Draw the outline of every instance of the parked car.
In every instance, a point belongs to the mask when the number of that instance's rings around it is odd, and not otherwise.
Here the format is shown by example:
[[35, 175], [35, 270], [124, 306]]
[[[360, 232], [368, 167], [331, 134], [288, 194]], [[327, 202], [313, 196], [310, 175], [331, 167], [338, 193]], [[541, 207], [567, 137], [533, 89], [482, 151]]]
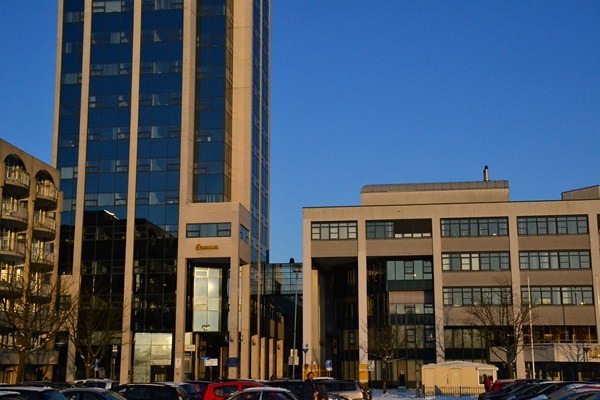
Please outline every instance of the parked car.
[[0, 391], [0, 400], [25, 400], [23, 396], [19, 393], [14, 391]]
[[72, 384], [65, 382], [40, 381], [26, 381], [19, 384], [21, 386], [29, 386], [50, 387], [59, 390], [65, 389], [73, 386]]
[[212, 381], [196, 380], [186, 380], [185, 383], [188, 383], [192, 385], [196, 390], [199, 394], [199, 398], [202, 399], [204, 395], [204, 393], [209, 384], [213, 383]]
[[233, 394], [252, 387], [264, 387], [265, 385], [261, 383], [253, 381], [232, 380], [234, 381], [217, 382], [209, 384], [206, 389], [202, 398], [202, 400], [224, 400]]
[[183, 388], [178, 386], [161, 383], [130, 383], [121, 385], [111, 388], [111, 390], [119, 394], [129, 400], [144, 400], [148, 399], [173, 400], [189, 400], [189, 397]]
[[497, 379], [492, 385], [489, 391], [494, 392], [502, 389], [508, 385], [512, 384], [515, 380], [516, 379]]
[[161, 383], [173, 385], [177, 386], [181, 388], [187, 393], [190, 400], [201, 400], [203, 396], [200, 393], [192, 384], [185, 382], [161, 382]]
[[278, 387], [270, 387], [266, 386], [264, 387], [254, 387], [248, 388], [231, 396], [228, 400], [299, 400], [290, 390]]
[[83, 387], [92, 387], [106, 389], [110, 389], [115, 386], [117, 386], [120, 382], [108, 379], [88, 378], [89, 379], [78, 380], [73, 383]]
[[536, 400], [546, 399], [557, 400], [570, 400], [580, 396], [584, 393], [600, 392], [600, 385], [593, 383], [585, 383], [577, 383], [565, 386], [564, 388], [553, 393], [547, 396], [542, 395], [542, 396], [536, 398]]
[[332, 379], [327, 379], [315, 378], [315, 382], [320, 393], [332, 394], [345, 397], [351, 400], [371, 400], [371, 394], [369, 390], [364, 389], [360, 383], [356, 381]]
[[507, 385], [502, 389], [492, 392], [493, 391], [481, 393], [478, 398], [480, 400], [499, 400], [503, 399], [508, 396], [515, 394], [523, 390], [526, 390], [527, 387], [537, 382], [541, 382], [544, 380], [538, 379], [517, 379], [512, 383]]
[[[516, 398], [520, 400], [526, 400], [547, 398], [551, 394], [560, 390], [564, 387], [579, 382], [559, 381], [550, 381], [534, 385], [531, 388], [524, 391], [520, 392]], [[507, 399], [511, 399], [510, 395]]]
[[61, 392], [67, 400], [126, 400], [123, 396], [110, 390], [100, 388], [88, 387], [81, 387], [77, 388], [71, 388], [62, 390]]
[[6, 391], [19, 393], [26, 400], [66, 400], [65, 398], [59, 390], [50, 387], [44, 386], [25, 386], [15, 385], [13, 386], [1, 386], [0, 391], [6, 392]]
[[286, 389], [290, 391], [299, 398], [302, 398], [302, 395], [305, 385], [309, 385], [304, 380], [298, 379], [280, 379], [276, 380], [272, 380], [267, 382], [269, 386], [282, 388]]

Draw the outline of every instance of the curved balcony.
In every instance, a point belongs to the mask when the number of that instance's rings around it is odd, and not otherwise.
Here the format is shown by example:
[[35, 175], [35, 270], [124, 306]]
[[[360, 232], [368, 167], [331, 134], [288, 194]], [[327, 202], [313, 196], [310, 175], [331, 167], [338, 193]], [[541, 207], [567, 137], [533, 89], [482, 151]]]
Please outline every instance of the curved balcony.
[[22, 277], [15, 274], [5, 275], [0, 276], [0, 296], [7, 297], [17, 297], [21, 295], [23, 288], [23, 284]]
[[40, 272], [49, 272], [53, 270], [54, 264], [54, 254], [53, 252], [37, 250], [34, 248], [31, 253], [30, 261], [30, 265], [31, 269]]
[[37, 302], [48, 302], [51, 300], [52, 288], [50, 284], [32, 282], [27, 294], [32, 301]]
[[24, 197], [28, 196], [30, 184], [30, 175], [23, 169], [18, 167], [8, 166], [5, 169], [5, 175], [4, 179], [5, 185], [5, 191], [6, 191], [20, 197]]
[[56, 229], [56, 222], [55, 218], [35, 212], [34, 217], [34, 221], [33, 225], [34, 233], [35, 237], [43, 238], [47, 239], [51, 239], [55, 237]]
[[25, 244], [22, 240], [18, 240], [14, 238], [10, 237], [0, 237], [0, 258], [6, 261], [23, 261], [25, 254]]
[[21, 202], [2, 201], [2, 208], [1, 213], [2, 225], [8, 228], [13, 228], [17, 230], [27, 229], [28, 216], [28, 212], [27, 208]]
[[57, 208], [58, 193], [58, 189], [51, 183], [41, 182], [37, 182], [36, 189], [36, 205], [41, 208], [49, 209], [53, 210]]

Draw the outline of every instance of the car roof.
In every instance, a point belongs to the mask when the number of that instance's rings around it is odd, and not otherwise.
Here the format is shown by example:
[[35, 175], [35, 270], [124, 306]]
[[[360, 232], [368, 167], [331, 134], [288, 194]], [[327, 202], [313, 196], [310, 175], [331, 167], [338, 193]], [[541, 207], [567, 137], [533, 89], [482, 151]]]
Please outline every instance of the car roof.
[[75, 391], [95, 392], [99, 392], [102, 393], [110, 391], [108, 389], [93, 387], [76, 387], [74, 388], [67, 388], [60, 391], [64, 393]]
[[26, 390], [34, 392], [52, 391], [56, 391], [58, 390], [48, 386], [39, 386], [17, 385], [13, 385], [11, 386], [1, 386], [0, 390], [5, 391], [4, 388], [9, 388], [17, 390]]
[[289, 392], [289, 390], [284, 388], [276, 387], [264, 386], [260, 386], [262, 387], [253, 387], [247, 388], [240, 392], [257, 392], [264, 391], [283, 392]]

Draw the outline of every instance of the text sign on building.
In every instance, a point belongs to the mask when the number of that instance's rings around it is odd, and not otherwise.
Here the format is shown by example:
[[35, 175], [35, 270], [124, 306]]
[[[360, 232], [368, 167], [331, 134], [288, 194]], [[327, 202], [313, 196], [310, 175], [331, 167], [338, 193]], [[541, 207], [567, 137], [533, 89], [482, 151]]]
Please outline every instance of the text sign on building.
[[206, 367], [214, 367], [218, 366], [218, 359], [216, 358], [210, 358], [204, 361]]
[[187, 352], [195, 352], [196, 348], [195, 344], [187, 344], [185, 345], [184, 346], [184, 351]]
[[210, 250], [217, 250], [219, 249], [219, 245], [204, 245], [199, 243], [197, 244], [196, 244], [195, 248], [197, 251]]

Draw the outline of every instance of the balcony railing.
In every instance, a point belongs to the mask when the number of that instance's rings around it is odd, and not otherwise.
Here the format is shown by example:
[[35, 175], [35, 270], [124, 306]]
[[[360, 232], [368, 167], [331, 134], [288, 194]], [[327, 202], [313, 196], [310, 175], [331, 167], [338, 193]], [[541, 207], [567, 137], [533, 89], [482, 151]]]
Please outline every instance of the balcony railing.
[[50, 296], [52, 291], [52, 288], [50, 284], [32, 282], [31, 285], [30, 290], [30, 294], [36, 297], [42, 297], [46, 298]]
[[22, 276], [15, 273], [9, 274], [0, 274], [0, 291], [21, 291], [23, 287], [23, 280]]
[[38, 251], [34, 249], [31, 253], [31, 262], [33, 263], [51, 265], [54, 263], [54, 254], [53, 252], [43, 251]]
[[26, 207], [21, 203], [6, 201], [2, 201], [2, 216], [9, 216], [23, 221], [27, 221], [28, 211]]
[[25, 253], [25, 244], [23, 241], [10, 237], [0, 237], [0, 251], [4, 252], [8, 252], [15, 253], [24, 257]]
[[15, 167], [5, 167], [5, 180], [9, 182], [13, 182], [19, 184], [29, 187], [30, 181], [30, 176], [26, 171], [21, 168]]
[[55, 200], [58, 198], [58, 191], [56, 187], [52, 184], [50, 183], [44, 183], [38, 182], [36, 188], [36, 192], [37, 196], [41, 196]]
[[34, 215], [34, 227], [39, 228], [47, 229], [48, 230], [55, 231], [56, 229], [56, 222], [55, 218], [44, 215], [37, 213], [35, 214]]

